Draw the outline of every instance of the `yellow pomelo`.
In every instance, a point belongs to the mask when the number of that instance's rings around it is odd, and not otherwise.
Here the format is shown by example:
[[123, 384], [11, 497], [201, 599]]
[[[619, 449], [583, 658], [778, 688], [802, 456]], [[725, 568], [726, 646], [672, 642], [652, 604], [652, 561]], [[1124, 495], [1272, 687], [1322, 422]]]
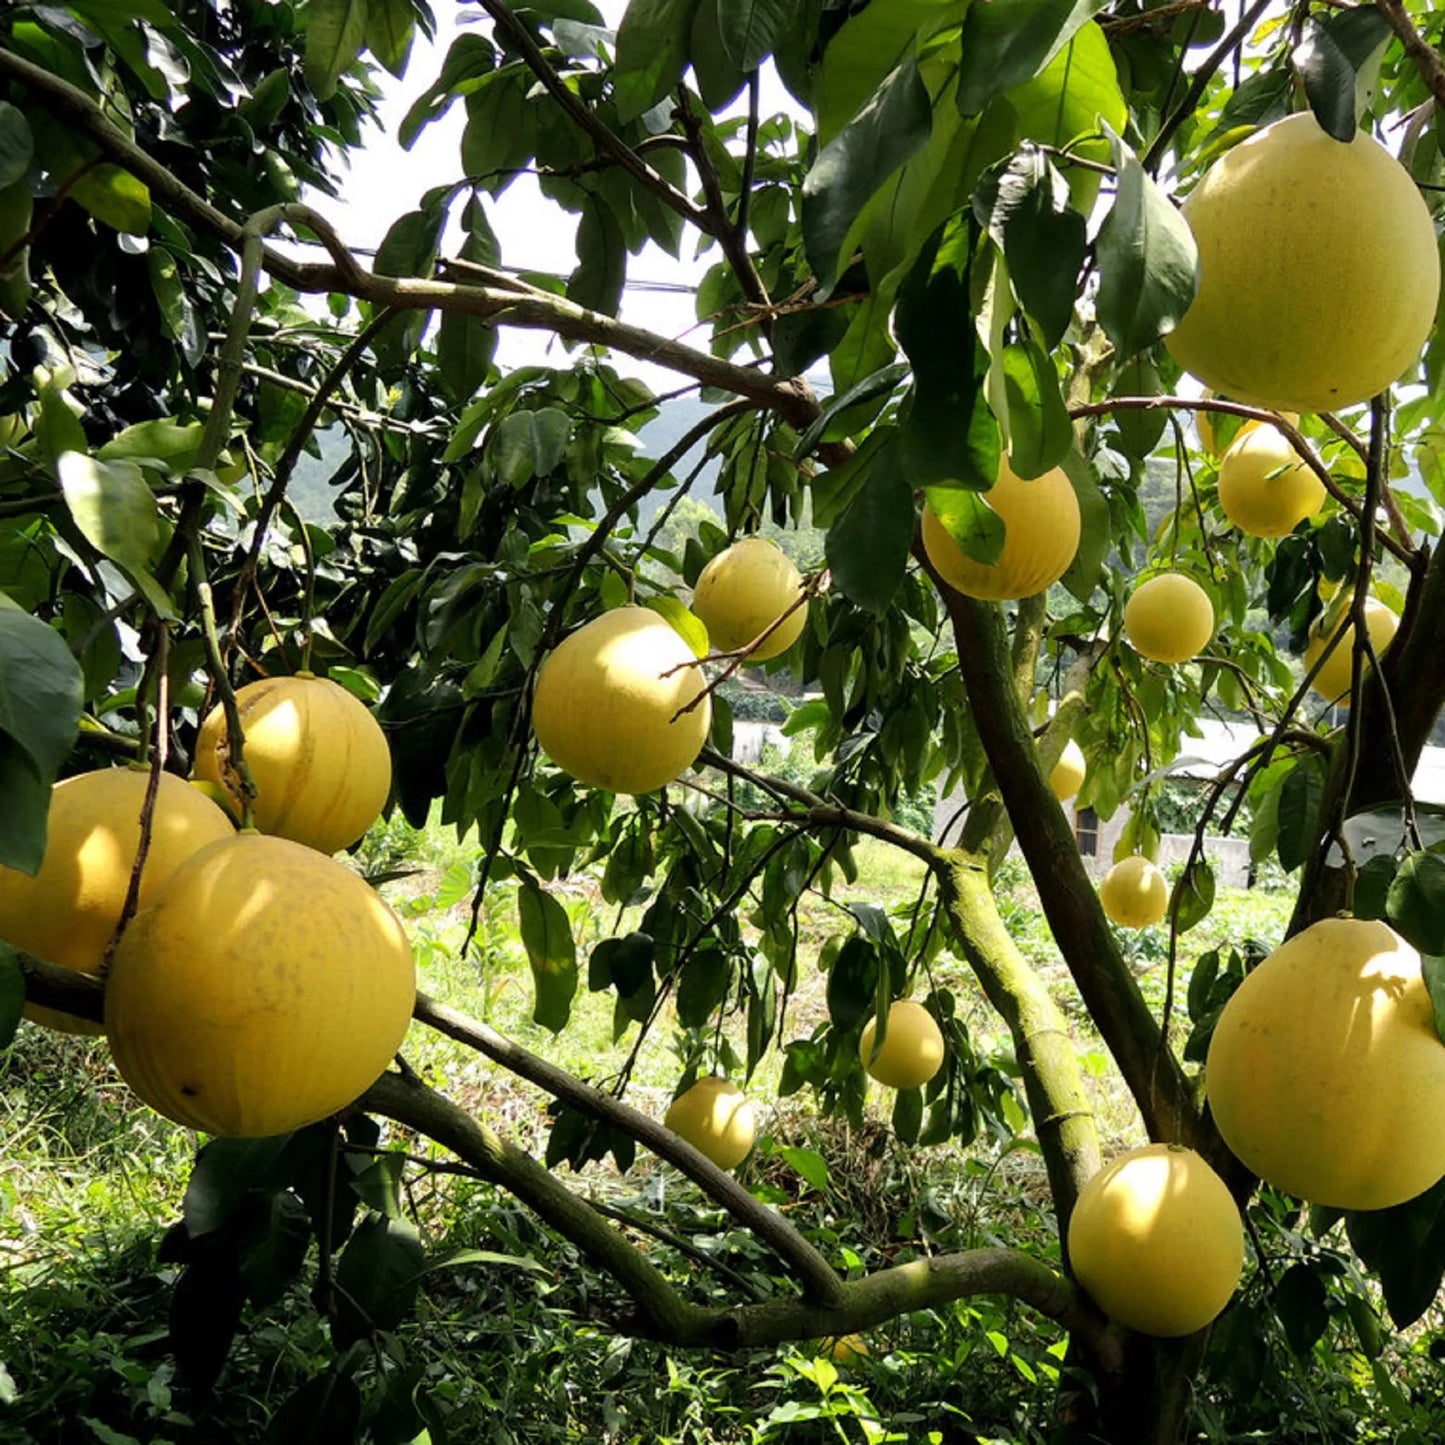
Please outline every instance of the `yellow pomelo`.
[[[252, 821], [257, 829], [330, 854], [359, 840], [381, 813], [391, 787], [391, 757], [384, 733], [365, 705], [335, 682], [307, 674], [261, 679], [237, 689], [237, 703], [244, 736], [244, 757], [257, 787]], [[224, 711], [217, 705], [206, 718], [197, 737], [194, 777], [226, 787], [238, 815], [241, 809], [240, 795], [228, 767], [229, 748]]]
[[1067, 742], [1050, 774], [1050, 785], [1056, 797], [1062, 802], [1072, 798], [1079, 790], [1085, 778], [1087, 765], [1085, 756], [1077, 743], [1071, 737]]
[[1144, 657], [1154, 661], [1173, 664], [1191, 660], [1209, 643], [1214, 631], [1214, 610], [1208, 595], [1199, 584], [1183, 574], [1170, 572], [1156, 575], [1137, 587], [1126, 604], [1123, 617], [1125, 634], [1132, 646]]
[[[1312, 689], [1323, 697], [1342, 706], [1349, 706], [1353, 666], [1354, 625], [1347, 608], [1341, 615], [1334, 630], [1344, 634], [1311, 684]], [[1366, 629], [1376, 656], [1383, 654], [1397, 631], [1399, 619], [1390, 608], [1376, 598], [1368, 597], [1365, 602]], [[1307, 673], [1324, 650], [1327, 640], [1318, 620], [1311, 629], [1303, 657]], [[1366, 657], [1363, 670], [1369, 671], [1369, 663]]]
[[864, 1028], [860, 1041], [860, 1056], [867, 1073], [887, 1087], [905, 1089], [920, 1087], [934, 1077], [942, 1065], [945, 1054], [944, 1038], [935, 1020], [923, 1005], [911, 1000], [899, 1000], [890, 1006], [885, 1038], [875, 1058], [874, 1045], [877, 1019], [871, 1019]]
[[754, 1108], [744, 1093], [729, 1081], [716, 1077], [703, 1077], [672, 1102], [664, 1118], [665, 1127], [693, 1146], [721, 1169], [729, 1170], [741, 1163], [752, 1147], [755, 1136]]
[[[1221, 431], [1225, 434], [1230, 444], [1246, 432], [1262, 425], [1260, 421], [1249, 418], [1239, 418], [1229, 413], [1217, 413], [1199, 409], [1195, 414], [1195, 422], [1202, 449], [1211, 456], [1219, 456], [1227, 447], [1220, 447]], [[1299, 418], [1296, 412], [1282, 411], [1279, 415], [1292, 426], [1298, 426]], [[1217, 395], [1211, 388], [1205, 388], [1202, 394], [1203, 398], [1212, 399]], [[1225, 424], [1235, 424], [1231, 433]]]
[[1081, 537], [1081, 516], [1074, 488], [1061, 468], [1054, 468], [1035, 480], [1021, 480], [1002, 459], [995, 486], [981, 496], [1005, 525], [1003, 549], [996, 563], [986, 565], [966, 555], [927, 504], [923, 510], [922, 539], [930, 562], [948, 584], [967, 596], [989, 600], [1009, 600], [1035, 595], [1059, 580], [1072, 564]]
[[857, 1366], [864, 1359], [871, 1357], [872, 1351], [864, 1337], [855, 1333], [840, 1336], [826, 1338], [822, 1343], [822, 1352], [835, 1363], [845, 1368]]
[[1220, 504], [1231, 523], [1249, 535], [1275, 539], [1289, 534], [1302, 521], [1318, 512], [1327, 495], [1323, 484], [1282, 434], [1272, 426], [1250, 425], [1238, 435], [1225, 454], [1219, 470], [1218, 493]]
[[1380, 1209], [1411, 1199], [1445, 1176], [1445, 1047], [1438, 1035], [1418, 953], [1383, 922], [1330, 917], [1289, 939], [1250, 973], [1226, 1005], [1215, 1028], [1206, 1060], [1205, 1081], [1213, 1118], [1227, 1145], [1248, 1168], [1282, 1191], [1321, 1205], [1353, 1209]]
[[415, 999], [413, 958], [407, 935], [389, 906], [350, 867], [301, 844], [259, 833], [242, 833], [203, 849], [174, 871], [125, 933], [106, 987], [106, 1023], [115, 1064], [131, 1088], [156, 1111], [183, 1125], [227, 1137], [262, 1137], [285, 1133], [327, 1117], [353, 1101], [380, 1076], [403, 1041]]
[[1333, 410], [1367, 400], [1393, 383], [1416, 359], [1433, 323], [1441, 280], [1433, 220], [1411, 177], [1378, 142], [1361, 132], [1347, 145], [1330, 138], [1308, 112], [1297, 113], [1262, 129], [1215, 162], [1182, 206], [1200, 252], [1197, 296], [1165, 343], [1181, 365], [1209, 386], [1239, 401], [1301, 412]]
[[[146, 770], [123, 767], [83, 773], [56, 784], [50, 798], [45, 856], [35, 877], [0, 866], [0, 938], [49, 962], [95, 976], [124, 906], [140, 836], [140, 819], [148, 783]], [[141, 878], [139, 904], [143, 907], [180, 864], [209, 844], [234, 835], [234, 827], [218, 806], [177, 776], [161, 774], [149, 846]], [[100, 1033], [100, 1025], [56, 1011], [26, 1004], [25, 1016], [65, 1032]]]
[[570, 635], [547, 657], [538, 674], [531, 718], [538, 743], [555, 764], [578, 781], [616, 793], [642, 794], [674, 781], [692, 765], [707, 738], [711, 717], [710, 698], [678, 716], [705, 691], [706, 681], [690, 646], [660, 615], [642, 606], [625, 606], [610, 610]]
[[707, 627], [712, 648], [726, 653], [739, 650], [759, 636], [781, 616], [788, 615], [749, 656], [752, 661], [764, 661], [786, 651], [802, 633], [808, 616], [806, 603], [789, 612], [802, 593], [802, 576], [789, 557], [774, 543], [759, 537], [745, 537], [712, 558], [699, 575], [691, 608]]
[[1085, 1184], [1072, 1212], [1068, 1232], [1070, 1264], [1079, 1283], [1110, 1318], [1141, 1333], [1164, 1337], [1180, 1337], [1204, 1328], [1222, 1311], [1237, 1287], [1243, 1267], [1244, 1243], [1241, 1216], [1225, 1184], [1203, 1159], [1192, 1150], [1156, 1143], [1132, 1149], [1106, 1165]]
[[1099, 898], [1106, 917], [1119, 926], [1134, 929], [1151, 926], [1161, 921], [1168, 911], [1169, 891], [1167, 881], [1159, 868], [1143, 855], [1133, 855], [1113, 865], [1100, 883]]

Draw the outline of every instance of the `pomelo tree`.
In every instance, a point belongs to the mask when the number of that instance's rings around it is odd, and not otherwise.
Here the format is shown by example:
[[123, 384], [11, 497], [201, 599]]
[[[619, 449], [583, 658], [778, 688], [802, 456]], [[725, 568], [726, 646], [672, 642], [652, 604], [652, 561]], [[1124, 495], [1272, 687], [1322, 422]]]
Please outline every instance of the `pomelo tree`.
[[[619, 1037], [675, 1018], [686, 1048], [678, 1093], [714, 1074], [744, 1085], [771, 1050], [784, 1055], [780, 1087], [856, 1121], [867, 1106], [865, 1031], [905, 997], [926, 1005], [946, 1043], [940, 1071], [892, 1096], [892, 1130], [921, 1149], [989, 1129], [1012, 1082], [974, 1047], [957, 996], [977, 986], [1006, 1028], [1062, 1242], [1079, 1194], [1119, 1147], [1098, 1125], [1059, 996], [1003, 926], [992, 881], [1015, 844], [1028, 865], [1068, 973], [1152, 1140], [1196, 1151], [1245, 1208], [1260, 1186], [1215, 1130], [1200, 1075], [1213, 1026], [1254, 959], [1187, 946], [1215, 891], [1202, 840], [1252, 806], [1251, 851], [1298, 878], [1294, 933], [1337, 911], [1386, 920], [1427, 959], [1445, 952], [1440, 825], [1408, 787], [1445, 695], [1445, 572], [1434, 550], [1445, 498], [1445, 370], [1433, 216], [1445, 195], [1445, 19], [1422, 0], [1352, 6], [1011, 0], [633, 0], [613, 29], [589, 0], [483, 1], [400, 126], [403, 147], [455, 105], [468, 115], [453, 184], [403, 199], [377, 254], [363, 257], [298, 195], [338, 187], [345, 155], [371, 139], [379, 75], [407, 75], [414, 38], [435, 25], [423, 0], [80, 1], [10, 8], [0, 22], [0, 309], [6, 326], [0, 433], [0, 866], [35, 873], [55, 781], [115, 761], [186, 773], [206, 707], [261, 675], [319, 671], [371, 703], [392, 751], [391, 805], [419, 824], [433, 811], [479, 846], [474, 908], [515, 907], [543, 1026], [564, 1031], [579, 987], [612, 993]], [[384, 1209], [360, 1220], [349, 1182], [386, 1117], [439, 1143], [581, 1250], [629, 1299], [615, 1327], [697, 1349], [844, 1335], [975, 1293], [1008, 1294], [1067, 1328], [1070, 1358], [1056, 1416], [1064, 1438], [1173, 1442], [1277, 1314], [1303, 1351], [1345, 1311], [1377, 1352], [1373, 1306], [1321, 1259], [1354, 1256], [1402, 1327], [1427, 1310], [1445, 1269], [1445, 1185], [1377, 1211], [1272, 1201], [1285, 1219], [1258, 1288], [1207, 1329], [1163, 1339], [1112, 1322], [1060, 1261], [993, 1246], [849, 1278], [783, 1217], [626, 1099], [626, 1080], [576, 1080], [439, 999], [418, 997], [413, 1023], [456, 1038], [555, 1099], [545, 1162], [476, 1120], [398, 1060], [344, 1115], [279, 1139], [208, 1143], [169, 1248], [194, 1286], [178, 1293], [177, 1339], [199, 1373], [219, 1369], [261, 1243], [294, 1274], [313, 1235], [334, 1333], [344, 1343], [396, 1324], [415, 1296], [420, 1246]], [[531, 714], [540, 672], [561, 642], [621, 607], [648, 608], [680, 634], [712, 715], [702, 749], [635, 797], [577, 781], [536, 747]], [[1168, 910], [1170, 987], [1161, 1017], [1147, 1005], [1048, 780], [1071, 738], [1088, 758], [1079, 804], [1129, 817], [1122, 854], [1156, 851], [1158, 787], [1201, 715], [1247, 715], [1261, 737], [1221, 772]], [[801, 636], [767, 664], [808, 689], [786, 728], [820, 763], [807, 787], [732, 761], [730, 711], [716, 687], [764, 645], [710, 652], [687, 591], [713, 557], [767, 523], [824, 530], [827, 562], [804, 580]], [[675, 1164], [776, 1254], [794, 1293], [702, 1306], [553, 1171], [642, 1147]], [[1272, 427], [1327, 495], [1282, 538], [1246, 536], [1218, 502], [1219, 453], [1247, 426]], [[906, 918], [858, 904], [821, 959], [799, 957], [798, 897], [854, 877], [860, 837], [922, 861], [928, 885]], [[630, 264], [647, 245], [714, 258], [696, 298], [702, 333], [677, 341], [618, 318]], [[491, 219], [525, 171], [576, 234], [577, 268], [555, 277], [499, 252]], [[30, 1004], [100, 1020], [105, 983], [8, 946], [0, 954], [8, 1019]], [[1125, 637], [1124, 609], [1138, 582], [1176, 572], [1197, 585], [1215, 619], [1202, 647], [1168, 635], [1178, 613], [1154, 607], [1147, 657]], [[1040, 554], [1076, 525], [1065, 571], [967, 596], [942, 578], [921, 533], [923, 506], [967, 574], [1005, 571], [1010, 538]], [[583, 959], [550, 882], [582, 870], [641, 921]], [[659, 458], [639, 454], [637, 433], [664, 398], [625, 373], [628, 356], [663, 366], [709, 410]], [[696, 448], [718, 461], [718, 516], [669, 552], [656, 539], [697, 480]], [[1258, 149], [1288, 115], [1294, 181], [1266, 205], [1247, 190]], [[962, 786], [968, 807], [941, 841], [895, 821], [908, 797]], [[493, 353], [505, 327], [552, 334], [557, 362], [501, 372]], [[302, 516], [290, 488], [308, 452], [331, 466], [332, 516]], [[800, 1032], [787, 1010], [801, 968], [827, 968], [827, 1022]], [[607, 669], [579, 667], [584, 694], [564, 697], [572, 737], [600, 716]], [[762, 69], [772, 66], [798, 105], [774, 116], [760, 106]], [[1055, 472], [1067, 480], [1068, 521], [1028, 494]], [[1329, 709], [1310, 685], [1346, 654], [1342, 704]], [[1301, 281], [1303, 234], [1344, 237]], [[1025, 499], [1005, 523], [986, 498], [1003, 474]], [[1189, 315], [1184, 358], [1218, 397], [1184, 376], [1167, 337]], [[1177, 203], [1227, 162], [1197, 205], [1200, 244]], [[1163, 475], [1173, 504], [1147, 520], [1140, 492]], [[1400, 619], [1386, 650], [1370, 617], [1381, 604]], [[1362, 180], [1332, 180], [1371, 136]], [[1304, 233], [1292, 198], [1324, 195]]]

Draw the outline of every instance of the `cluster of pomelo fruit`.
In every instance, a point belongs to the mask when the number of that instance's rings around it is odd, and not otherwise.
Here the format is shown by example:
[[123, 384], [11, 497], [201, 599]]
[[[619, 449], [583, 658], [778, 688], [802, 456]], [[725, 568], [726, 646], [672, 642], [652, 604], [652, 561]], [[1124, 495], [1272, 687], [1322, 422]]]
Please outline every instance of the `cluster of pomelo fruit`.
[[[380, 1076], [405, 1036], [416, 994], [411, 947], [396, 915], [354, 871], [329, 855], [358, 840], [379, 814], [390, 788], [390, 756], [382, 730], [362, 704], [331, 680], [301, 675], [260, 680], [237, 691], [246, 761], [255, 784], [252, 828], [236, 831], [246, 806], [230, 761], [224, 715], [218, 707], [199, 730], [194, 785], [166, 772], [160, 775], [134, 916], [116, 939], [140, 841], [148, 769], [121, 767], [75, 775], [53, 788], [45, 856], [35, 877], [0, 868], [0, 938], [53, 963], [93, 975], [105, 972], [105, 1030], [119, 1072], [146, 1103], [173, 1120], [216, 1135], [259, 1137], [288, 1132], [344, 1108]], [[92, 1028], [67, 1015], [27, 1008], [30, 1017], [59, 1028]]]

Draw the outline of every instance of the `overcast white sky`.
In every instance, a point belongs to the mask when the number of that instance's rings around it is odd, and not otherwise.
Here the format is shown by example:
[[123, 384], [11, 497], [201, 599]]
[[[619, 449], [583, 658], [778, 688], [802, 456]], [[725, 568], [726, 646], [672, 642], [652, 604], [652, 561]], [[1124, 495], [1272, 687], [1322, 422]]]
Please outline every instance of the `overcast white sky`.
[[[386, 89], [380, 115], [384, 128], [354, 160], [339, 199], [309, 195], [308, 200], [337, 225], [344, 240], [353, 247], [374, 248], [398, 216], [414, 208], [428, 188], [453, 183], [461, 176], [460, 143], [467, 113], [461, 102], [420, 134], [410, 151], [403, 151], [396, 137], [398, 125], [415, 98], [435, 80], [451, 40], [470, 27], [464, 18], [478, 12], [441, 6], [436, 41], [430, 46], [418, 35], [404, 79], [398, 82], [381, 72]], [[576, 264], [574, 241], [577, 219], [540, 195], [535, 177], [519, 176], [496, 201], [486, 198], [487, 214], [500, 241], [504, 266], [569, 274]], [[623, 320], [704, 347], [704, 332], [687, 335], [697, 326], [693, 295], [688, 292], [648, 290], [631, 283], [623, 297]], [[628, 280], [696, 285], [716, 256], [716, 251], [697, 261], [691, 253], [697, 237], [689, 230], [684, 233], [681, 261], [650, 245], [638, 257], [629, 257]], [[545, 332], [503, 328], [496, 358], [505, 368], [538, 363], [565, 365], [567, 352]], [[764, 67], [761, 92], [763, 117], [780, 111], [800, 112], [769, 64]], [[657, 390], [673, 389], [681, 382], [676, 373], [618, 356], [618, 370], [641, 377]], [[616, 26], [625, 8], [625, 0], [595, 0], [609, 24]]]

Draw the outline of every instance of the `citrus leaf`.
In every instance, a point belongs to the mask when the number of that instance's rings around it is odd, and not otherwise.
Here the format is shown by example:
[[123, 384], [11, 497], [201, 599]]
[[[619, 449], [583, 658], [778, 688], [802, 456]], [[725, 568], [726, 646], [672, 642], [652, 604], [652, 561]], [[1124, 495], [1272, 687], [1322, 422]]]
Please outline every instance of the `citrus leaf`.
[[1036, 479], [1060, 463], [1073, 445], [1073, 428], [1060, 391], [1057, 372], [1048, 354], [1033, 339], [1007, 344], [1000, 360], [1008, 411], [1010, 469], [1021, 479]]
[[669, 95], [681, 79], [688, 61], [689, 41], [699, 0], [631, 0], [618, 27], [615, 64], [612, 75], [618, 118], [624, 123], [631, 122]]
[[1393, 33], [1389, 20], [1378, 9], [1363, 7], [1308, 21], [1303, 39], [1292, 57], [1301, 77], [1309, 104], [1320, 127], [1343, 144], [1353, 141], [1360, 114], [1369, 101], [1378, 76], [1381, 59]]
[[1005, 528], [1001, 519], [987, 504], [982, 494], [969, 490], [939, 486], [927, 488], [925, 494], [928, 504], [953, 540], [967, 556], [986, 565], [995, 564], [1001, 555], [1005, 537]]
[[986, 491], [998, 477], [1000, 440], [997, 423], [983, 396], [989, 358], [977, 336], [970, 297], [970, 262], [976, 234], [972, 223], [962, 212], [943, 224], [924, 246], [899, 291], [895, 328], [900, 342], [914, 369], [914, 392], [900, 431], [903, 470], [915, 485], [943, 484]]
[[1118, 177], [1116, 198], [1098, 237], [1099, 282], [1096, 307], [1100, 323], [1122, 360], [1131, 357], [1172, 330], [1193, 300], [1197, 282], [1197, 250], [1188, 224], [1159, 186], [1145, 172], [1131, 148], [1105, 124], [1112, 145]]
[[1445, 1179], [1413, 1200], [1380, 1210], [1347, 1212], [1345, 1218], [1350, 1243], [1367, 1269], [1378, 1276], [1388, 1312], [1396, 1327], [1404, 1330], [1421, 1318], [1437, 1297], [1445, 1272]]
[[797, 0], [729, 0], [718, 7], [722, 44], [730, 60], [744, 73], [755, 70], [793, 23], [798, 6]]
[[568, 299], [590, 310], [616, 317], [619, 309], [626, 275], [626, 246], [621, 227], [611, 206], [597, 196], [590, 196], [579, 222], [575, 242], [579, 263], [570, 275], [567, 286]]
[[1104, 7], [1108, 0], [993, 0], [987, 4], [973, 4], [964, 18], [960, 48], [961, 56], [957, 105], [963, 115], [980, 113], [992, 98], [1036, 75], [1090, 18]]
[[891, 447], [828, 531], [824, 547], [835, 587], [854, 604], [881, 615], [890, 605], [905, 574], [915, 523], [912, 490], [897, 464]]
[[414, 1227], [408, 1220], [370, 1214], [358, 1225], [337, 1261], [338, 1304], [332, 1322], [333, 1338], [341, 1348], [374, 1329], [393, 1329], [409, 1315], [426, 1265], [425, 1251]]
[[496, 51], [487, 37], [471, 33], [456, 36], [448, 48], [438, 79], [414, 101], [398, 127], [398, 141], [403, 149], [409, 150], [422, 130], [447, 112], [455, 100], [479, 87], [481, 80], [496, 67]]
[[1057, 346], [1073, 317], [1078, 278], [1088, 248], [1085, 217], [1070, 207], [1068, 184], [1046, 156], [1032, 145], [1026, 145], [1001, 168], [995, 168], [981, 181], [974, 198], [974, 214], [1006, 256], [1011, 283], [1022, 307], [1038, 324], [1047, 348]]
[[0, 940], [0, 1050], [8, 1047], [19, 1025], [26, 996], [26, 986], [16, 950]]
[[578, 980], [575, 946], [567, 912], [558, 900], [532, 883], [524, 883], [518, 889], [518, 906], [521, 937], [531, 965], [535, 989], [534, 1022], [558, 1034], [566, 1027]]
[[775, 1151], [787, 1163], [812, 1187], [821, 1192], [826, 1191], [830, 1183], [830, 1175], [827, 1163], [822, 1155], [811, 1149], [798, 1146], [781, 1145], [775, 1147]]
[[1071, 451], [1063, 460], [1063, 468], [1074, 488], [1081, 515], [1081, 538], [1074, 559], [1061, 579], [1062, 585], [1079, 601], [1087, 603], [1098, 583], [1101, 571], [1113, 544], [1111, 515], [1108, 502], [1099, 487], [1093, 466], [1076, 451]]
[[405, 72], [415, 32], [415, 10], [413, 0], [368, 0], [364, 36], [365, 46], [389, 73], [400, 79]]
[[802, 220], [805, 250], [820, 287], [820, 299], [826, 298], [836, 281], [840, 265], [849, 259], [841, 253], [867, 203], [893, 173], [928, 140], [932, 124], [931, 101], [911, 54], [893, 69], [855, 115], [821, 151], [803, 183]]
[[299, 14], [306, 27], [304, 50], [304, 69], [307, 82], [318, 100], [327, 101], [334, 95], [341, 75], [357, 58], [365, 41], [368, 19], [368, 0], [312, 0]]
[[1324, 790], [1324, 779], [1319, 765], [1311, 758], [1299, 761], [1285, 777], [1279, 793], [1277, 849], [1281, 866], [1288, 872], [1304, 862], [1316, 841]]
[[1445, 954], [1445, 856], [1432, 852], [1414, 852], [1403, 860], [1386, 895], [1386, 917], [1405, 939], [1424, 954], [1437, 955]]
[[352, 1378], [333, 1367], [305, 1382], [289, 1395], [272, 1417], [266, 1431], [266, 1445], [355, 1445], [359, 1435], [364, 1402], [359, 1387]]
[[699, 659], [707, 657], [712, 648], [705, 623], [679, 599], [669, 594], [660, 594], [646, 599], [644, 605], [665, 619], [684, 640]]
[[827, 987], [827, 1004], [829, 1015], [835, 1027], [845, 1033], [856, 1030], [873, 1010], [880, 965], [878, 949], [872, 941], [859, 935], [853, 935], [843, 944], [829, 971]]
[[1181, 934], [1192, 928], [1204, 919], [1213, 907], [1216, 886], [1213, 870], [1207, 861], [1201, 858], [1197, 860], [1180, 876], [1175, 885], [1169, 916], [1177, 920], [1177, 932]]
[[23, 112], [8, 101], [0, 101], [0, 189], [4, 189], [25, 178], [29, 171], [34, 152], [34, 139]]
[[1330, 1319], [1327, 1290], [1319, 1274], [1306, 1263], [1292, 1265], [1280, 1278], [1274, 1290], [1274, 1305], [1292, 1350], [1300, 1357], [1307, 1356], [1328, 1328]]

